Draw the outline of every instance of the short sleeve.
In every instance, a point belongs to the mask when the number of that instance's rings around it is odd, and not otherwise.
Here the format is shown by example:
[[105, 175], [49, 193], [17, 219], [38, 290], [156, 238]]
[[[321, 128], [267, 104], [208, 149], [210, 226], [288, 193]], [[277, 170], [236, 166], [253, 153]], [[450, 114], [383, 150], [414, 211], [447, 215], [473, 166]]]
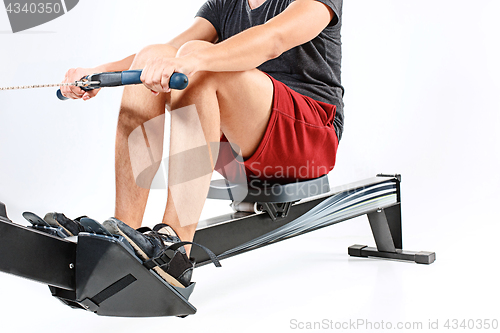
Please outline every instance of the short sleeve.
[[221, 39], [221, 23], [220, 25], [221, 20], [222, 10], [222, 0], [207, 0], [197, 12], [196, 17], [201, 17], [207, 20], [213, 25], [217, 32], [219, 39]]
[[334, 26], [338, 24], [341, 21], [342, 11], [343, 0], [316, 0], [326, 5], [332, 9], [336, 15], [338, 17], [333, 19], [329, 26]]

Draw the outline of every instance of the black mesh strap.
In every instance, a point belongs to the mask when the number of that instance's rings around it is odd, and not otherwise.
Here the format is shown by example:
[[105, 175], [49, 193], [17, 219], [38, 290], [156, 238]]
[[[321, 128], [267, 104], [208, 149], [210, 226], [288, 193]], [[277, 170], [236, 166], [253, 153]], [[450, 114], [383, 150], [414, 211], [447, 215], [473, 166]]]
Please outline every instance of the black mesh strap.
[[164, 250], [159, 256], [155, 257], [144, 262], [143, 264], [147, 269], [151, 269], [155, 267], [161, 267], [169, 263], [170, 261], [173, 257], [175, 252], [172, 250], [166, 251], [168, 250]]
[[215, 254], [211, 250], [204, 246], [196, 243], [186, 241], [182, 241], [171, 245], [164, 250], [160, 255], [144, 262], [143, 264], [146, 268], [151, 269], [155, 267], [160, 267], [164, 265], [168, 264], [173, 257], [176, 250], [185, 245], [191, 244], [199, 247], [207, 253], [209, 257], [216, 267], [221, 267], [221, 265]]

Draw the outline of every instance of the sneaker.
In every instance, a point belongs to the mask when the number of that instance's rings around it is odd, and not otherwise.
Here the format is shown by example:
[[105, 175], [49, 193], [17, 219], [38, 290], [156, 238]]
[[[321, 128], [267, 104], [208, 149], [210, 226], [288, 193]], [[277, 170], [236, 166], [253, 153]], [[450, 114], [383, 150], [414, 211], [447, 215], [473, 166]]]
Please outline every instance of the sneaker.
[[85, 231], [85, 229], [79, 222], [79, 218], [72, 220], [66, 217], [64, 214], [60, 213], [53, 212], [45, 214], [44, 220], [49, 224], [54, 227], [61, 227], [71, 236], [76, 236], [80, 232]]
[[174, 286], [183, 288], [189, 286], [194, 268], [194, 261], [187, 257], [185, 250], [183, 246], [186, 242], [182, 242], [172, 228], [165, 224], [160, 224], [151, 229], [146, 227], [135, 230], [116, 218], [112, 218], [103, 222], [103, 226], [112, 234], [123, 236], [133, 247], [137, 255], [148, 269], [152, 269], [162, 277], [165, 281]]

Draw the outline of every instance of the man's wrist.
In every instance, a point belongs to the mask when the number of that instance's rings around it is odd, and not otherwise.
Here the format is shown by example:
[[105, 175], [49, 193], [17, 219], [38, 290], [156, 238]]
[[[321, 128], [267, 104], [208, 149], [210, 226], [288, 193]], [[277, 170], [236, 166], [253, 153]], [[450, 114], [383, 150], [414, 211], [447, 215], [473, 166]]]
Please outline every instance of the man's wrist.
[[195, 65], [194, 72], [207, 71], [211, 70], [210, 69], [208, 65], [209, 63], [206, 58], [207, 58], [204, 54], [204, 52], [195, 51], [188, 55], [190, 56], [188, 57], [192, 57]]

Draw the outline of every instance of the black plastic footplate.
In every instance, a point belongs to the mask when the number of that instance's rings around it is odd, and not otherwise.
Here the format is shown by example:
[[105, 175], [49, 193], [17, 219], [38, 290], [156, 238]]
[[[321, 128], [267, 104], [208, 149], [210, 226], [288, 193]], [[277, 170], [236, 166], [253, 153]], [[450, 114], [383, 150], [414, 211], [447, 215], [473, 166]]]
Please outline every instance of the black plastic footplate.
[[23, 277], [49, 285], [52, 294], [70, 307], [87, 310], [103, 316], [138, 317], [176, 316], [182, 317], [196, 313], [196, 309], [188, 300], [195, 286], [195, 282], [183, 289], [171, 285], [164, 280], [153, 270], [149, 270], [135, 254], [133, 248], [123, 237], [81, 232], [77, 238], [63, 238], [55, 236], [61, 233], [46, 227], [26, 227], [12, 222], [7, 216], [5, 205], [0, 202], [0, 271]]
[[76, 290], [68, 290], [50, 286], [51, 293], [65, 304], [74, 308], [84, 309], [103, 316], [136, 317], [185, 316], [196, 313], [196, 308], [187, 301], [194, 288], [195, 283], [191, 283], [187, 288], [177, 288], [167, 283], [152, 270], [148, 270], [134, 254], [129, 244], [116, 238], [96, 234], [80, 233], [76, 249], [75, 276]]

